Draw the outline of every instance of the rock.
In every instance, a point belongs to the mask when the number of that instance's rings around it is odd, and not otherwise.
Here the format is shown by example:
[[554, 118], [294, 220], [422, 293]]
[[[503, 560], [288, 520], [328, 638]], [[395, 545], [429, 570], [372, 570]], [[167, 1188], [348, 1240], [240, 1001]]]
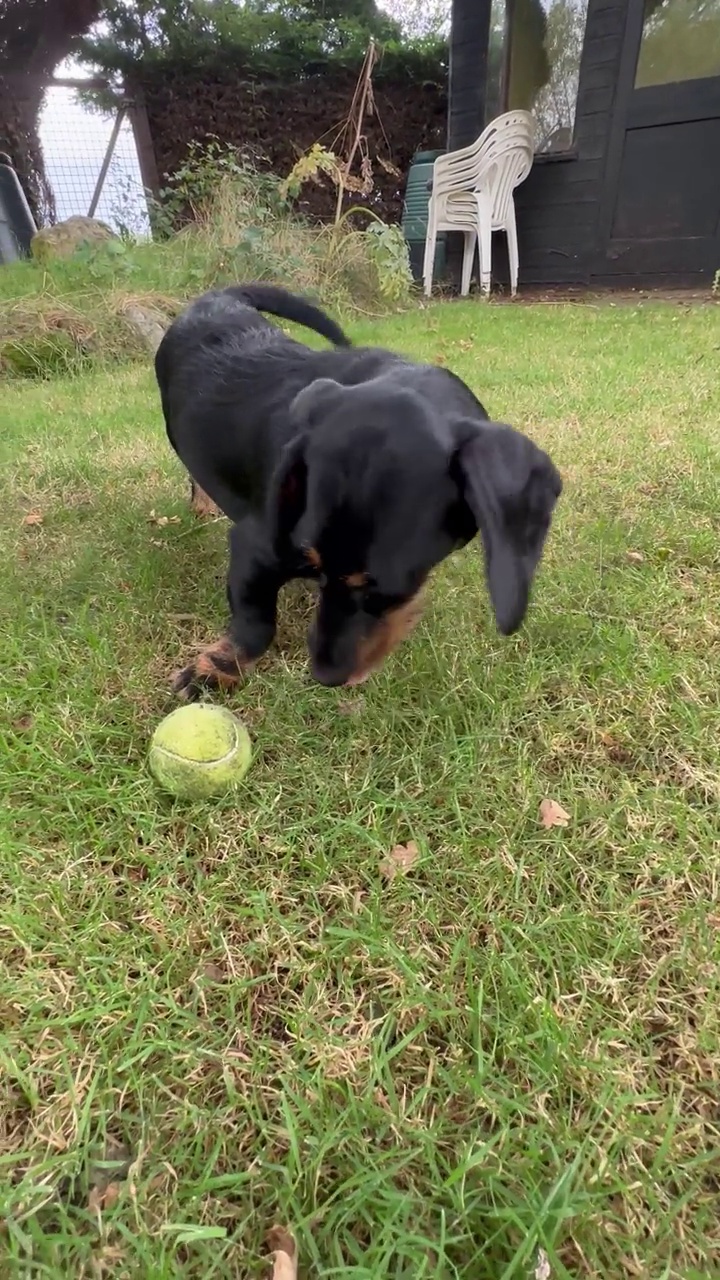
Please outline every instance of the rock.
[[151, 355], [154, 355], [165, 333], [165, 327], [154, 312], [133, 303], [125, 305], [123, 312], [125, 320], [147, 347]]
[[81, 247], [86, 245], [95, 247], [119, 239], [109, 226], [97, 219], [76, 215], [52, 226], [42, 228], [34, 236], [31, 242], [31, 253], [36, 260], [45, 261], [55, 258], [69, 258]]

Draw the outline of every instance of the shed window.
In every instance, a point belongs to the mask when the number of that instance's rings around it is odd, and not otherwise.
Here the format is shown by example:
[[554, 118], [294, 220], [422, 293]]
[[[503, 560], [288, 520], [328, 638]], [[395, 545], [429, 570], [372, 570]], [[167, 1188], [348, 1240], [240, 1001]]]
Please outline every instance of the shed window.
[[506, 110], [521, 108], [531, 111], [538, 122], [538, 152], [562, 152], [572, 150], [581, 56], [587, 16], [588, 0], [492, 0], [488, 79], [487, 120]]
[[645, 0], [643, 29], [635, 82], [636, 88], [720, 76], [720, 0]]

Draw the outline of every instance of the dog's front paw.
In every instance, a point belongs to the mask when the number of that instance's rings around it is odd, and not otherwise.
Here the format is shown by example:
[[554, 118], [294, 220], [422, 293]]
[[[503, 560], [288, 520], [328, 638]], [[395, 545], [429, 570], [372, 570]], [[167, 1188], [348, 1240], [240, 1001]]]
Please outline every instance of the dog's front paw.
[[206, 691], [216, 689], [231, 691], [238, 683], [243, 673], [252, 665], [235, 646], [229, 637], [224, 637], [202, 650], [188, 666], [175, 673], [172, 683], [173, 692], [188, 701], [195, 701]]

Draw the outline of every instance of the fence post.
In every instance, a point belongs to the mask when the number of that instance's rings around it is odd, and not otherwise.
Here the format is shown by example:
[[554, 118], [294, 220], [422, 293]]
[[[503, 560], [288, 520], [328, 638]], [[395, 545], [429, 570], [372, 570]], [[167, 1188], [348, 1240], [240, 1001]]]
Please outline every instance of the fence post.
[[116, 117], [93, 193], [88, 211], [88, 218], [94, 218], [99, 201], [118, 139], [121, 127], [127, 111], [127, 107], [123, 106], [117, 110]]
[[142, 183], [145, 191], [155, 198], [159, 195], [160, 185], [153, 142], [146, 106], [142, 94], [138, 91], [133, 91], [129, 111], [129, 115], [135, 141]]

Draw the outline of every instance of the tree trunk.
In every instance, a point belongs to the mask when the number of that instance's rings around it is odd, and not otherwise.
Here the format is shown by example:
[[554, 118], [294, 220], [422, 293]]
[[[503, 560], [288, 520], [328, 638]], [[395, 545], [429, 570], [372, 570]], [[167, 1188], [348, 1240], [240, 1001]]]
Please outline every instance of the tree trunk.
[[38, 121], [45, 89], [51, 82], [57, 65], [71, 53], [75, 39], [86, 33], [99, 16], [102, 0], [0, 0], [0, 151], [8, 154], [23, 186], [35, 219], [40, 224], [54, 220], [55, 213], [53, 196], [45, 175], [43, 155], [38, 132]]
[[38, 133], [38, 121], [43, 99], [44, 88], [26, 77], [4, 76], [0, 75], [0, 151], [7, 153], [18, 174], [37, 226], [54, 222], [56, 214], [53, 193], [45, 174], [44, 159]]

